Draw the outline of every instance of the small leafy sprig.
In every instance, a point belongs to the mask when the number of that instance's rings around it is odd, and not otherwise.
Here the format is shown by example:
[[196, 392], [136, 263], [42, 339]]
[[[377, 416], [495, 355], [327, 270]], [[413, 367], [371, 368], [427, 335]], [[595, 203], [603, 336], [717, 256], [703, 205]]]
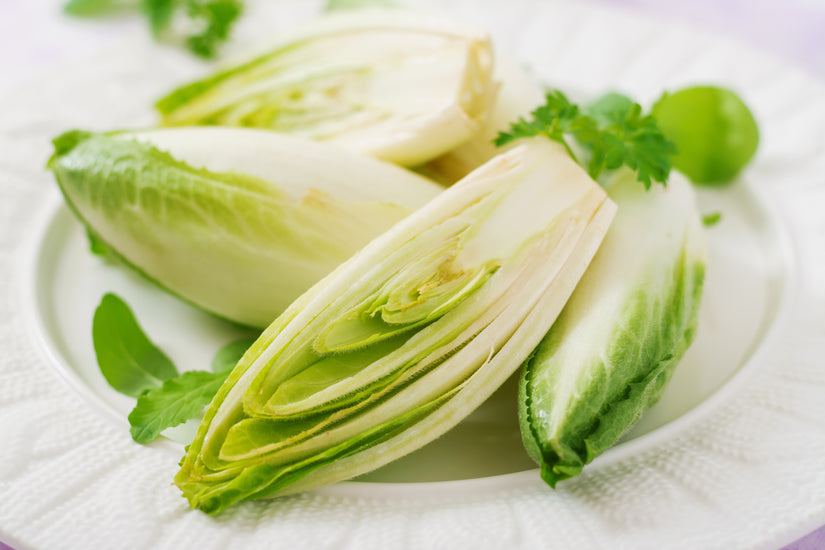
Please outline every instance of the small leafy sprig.
[[[155, 39], [160, 38], [170, 30], [175, 12], [184, 11], [197, 30], [186, 36], [185, 41], [188, 49], [198, 56], [205, 58], [214, 58], [218, 48], [228, 37], [232, 26], [242, 11], [242, 0], [140, 0], [139, 6], [148, 19]], [[69, 14], [80, 16], [99, 16], [131, 6], [122, 0], [70, 0], [63, 8]]]
[[169, 357], [148, 338], [137, 321], [130, 307], [117, 295], [106, 293], [95, 311], [93, 319], [93, 344], [101, 373], [112, 388], [125, 395], [138, 398], [136, 404], [128, 417], [132, 437], [137, 443], [146, 444], [158, 438], [164, 430], [198, 417], [211, 400], [244, 352], [253, 342], [255, 338], [244, 338], [231, 342], [219, 350], [213, 358], [210, 371], [196, 370], [180, 373]]
[[[547, 91], [545, 104], [532, 111], [530, 120], [521, 118], [510, 126], [510, 132], [500, 132], [494, 141], [498, 147], [518, 139], [542, 135], [563, 145], [571, 157], [588, 170], [589, 175], [595, 180], [604, 170], [614, 170], [624, 165], [635, 171], [639, 181], [649, 188], [653, 181], [665, 184], [671, 169], [671, 160], [676, 151], [675, 145], [665, 136], [653, 115], [643, 115], [641, 106], [625, 96], [615, 93], [607, 94], [585, 108], [573, 103], [560, 90]], [[571, 139], [590, 155], [584, 164], [571, 145]]]

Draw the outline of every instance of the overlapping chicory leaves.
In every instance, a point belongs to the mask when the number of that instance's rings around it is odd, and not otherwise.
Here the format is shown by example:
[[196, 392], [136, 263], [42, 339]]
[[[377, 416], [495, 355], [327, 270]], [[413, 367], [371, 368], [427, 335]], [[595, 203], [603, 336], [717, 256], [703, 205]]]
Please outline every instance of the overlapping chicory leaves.
[[542, 478], [551, 485], [579, 474], [584, 466], [615, 443], [658, 398], [694, 336], [704, 280], [706, 255], [703, 230], [691, 184], [678, 173], [672, 173], [666, 186], [655, 186], [646, 191], [627, 169], [614, 175], [607, 183], [608, 194], [618, 206], [618, 214], [596, 256], [555, 324], [523, 368], [520, 385], [519, 414], [524, 443], [529, 455], [540, 464]]
[[488, 36], [473, 28], [396, 10], [371, 11], [335, 12], [284, 36], [266, 52], [175, 90], [156, 103], [164, 126], [197, 125], [217, 125], [261, 128], [326, 142], [367, 155], [410, 167], [428, 161], [474, 136], [484, 122], [497, 89], [492, 78], [493, 56]]
[[211, 404], [175, 480], [192, 506], [214, 514], [239, 501], [281, 495], [344, 479], [369, 471], [421, 446], [448, 430], [487, 398], [520, 365], [547, 332], [595, 252], [615, 211], [603, 191], [560, 148], [538, 137], [491, 161], [375, 240], [296, 301], [247, 351]]
[[[253, 345], [218, 392], [175, 481], [193, 505], [213, 514], [238, 501], [293, 492], [366, 472], [437, 437], [480, 403], [545, 336], [524, 367], [519, 404], [524, 443], [550, 485], [572, 476], [612, 444], [656, 400], [693, 336], [704, 271], [704, 250], [689, 185], [678, 176], [646, 193], [629, 171], [601, 176], [620, 209], [618, 220], [558, 321], [546, 332], [601, 238], [611, 208], [590, 196], [583, 211], [569, 182], [580, 180], [557, 149], [551, 152], [555, 169], [538, 160], [542, 133], [566, 147], [571, 134], [585, 150], [585, 165], [593, 177], [627, 164], [645, 184], [666, 179], [676, 150], [668, 139], [686, 126], [681, 108], [663, 133], [654, 118], [627, 97], [612, 93], [582, 110], [554, 91], [528, 121], [520, 119], [498, 140], [518, 149], [498, 158], [407, 224], [386, 234], [293, 303]], [[264, 137], [224, 140], [204, 131], [186, 129], [128, 134], [69, 133], [57, 139], [51, 164], [72, 207], [82, 216], [98, 249], [119, 256], [180, 296], [222, 316], [259, 327], [351, 253], [442, 190], [419, 182], [375, 193], [383, 182], [403, 179], [396, 173], [358, 179], [361, 167], [335, 180], [342, 157], [327, 159], [284, 141], [286, 152], [265, 167]], [[396, 14], [356, 14], [327, 18], [283, 39], [269, 52], [174, 91], [157, 104], [166, 125], [247, 125], [294, 134], [410, 166], [439, 157], [426, 168], [453, 181], [497, 153], [490, 138], [541, 100], [526, 72], [495, 70], [488, 38], [475, 30]], [[163, 384], [142, 423], [150, 440], [160, 432], [152, 427], [169, 396], [183, 396], [186, 417], [199, 413], [222, 377], [187, 373]], [[700, 118], [705, 125], [685, 138], [704, 145], [690, 161], [704, 168], [721, 153], [703, 137], [720, 129]], [[531, 171], [555, 174], [553, 196], [519, 191], [522, 176]], [[193, 279], [184, 266], [199, 265], [207, 257], [203, 287], [193, 295], [168, 281]], [[754, 153], [756, 138], [749, 140], [723, 176], [731, 178]], [[260, 310], [268, 276], [274, 275], [280, 296]], [[463, 204], [459, 194], [491, 184], [502, 187]], [[309, 188], [308, 181], [327, 182], [343, 200]], [[217, 288], [231, 293], [222, 304], [207, 301]], [[208, 227], [217, 232], [194, 247], [185, 240], [206, 236]], [[749, 136], [757, 135], [752, 118], [741, 116]], [[549, 223], [539, 233], [523, 217]], [[279, 260], [254, 266], [273, 249]], [[115, 182], [111, 196], [100, 192], [105, 182]], [[160, 264], [172, 264], [171, 273], [151, 271]], [[599, 221], [573, 220], [587, 211]], [[120, 227], [102, 213], [109, 210], [119, 217]], [[672, 101], [656, 103], [661, 116]], [[537, 265], [533, 253], [552, 267]]]
[[442, 187], [401, 168], [326, 145], [263, 131], [225, 128], [183, 128], [108, 134], [72, 131], [55, 139], [55, 153], [49, 162], [68, 204], [87, 227], [99, 249], [105, 249], [173, 293], [207, 311], [245, 325], [265, 327], [298, 296], [376, 236], [441, 192]]

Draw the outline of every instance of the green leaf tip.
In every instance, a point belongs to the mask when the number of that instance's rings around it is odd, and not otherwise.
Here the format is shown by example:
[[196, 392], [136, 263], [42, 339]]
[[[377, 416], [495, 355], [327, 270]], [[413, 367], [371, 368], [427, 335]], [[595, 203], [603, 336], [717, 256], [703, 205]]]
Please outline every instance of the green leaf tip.
[[165, 353], [154, 345], [143, 331], [127, 303], [113, 293], [106, 293], [94, 313], [92, 332], [94, 349], [101, 372], [111, 387], [121, 393], [134, 397], [141, 395], [144, 391], [159, 387], [163, 382], [178, 375], [177, 369]]
[[47, 164], [47, 167], [51, 168], [56, 159], [69, 153], [79, 144], [93, 135], [91, 132], [80, 130], [70, 130], [52, 139], [54, 151]]
[[722, 217], [721, 212], [716, 211], [702, 216], [702, 222], [703, 226], [708, 227], [712, 227], [716, 225], [721, 221]]

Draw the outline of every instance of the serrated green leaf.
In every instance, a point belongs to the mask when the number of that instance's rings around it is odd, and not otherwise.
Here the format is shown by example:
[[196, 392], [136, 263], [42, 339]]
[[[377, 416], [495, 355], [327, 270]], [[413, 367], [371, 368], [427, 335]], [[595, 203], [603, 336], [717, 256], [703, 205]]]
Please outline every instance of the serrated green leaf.
[[147, 390], [158, 387], [166, 380], [178, 376], [178, 371], [170, 359], [149, 340], [137, 322], [134, 315], [128, 305], [116, 295], [109, 293], [104, 296], [95, 312], [93, 320], [93, 343], [99, 366], [104, 377], [112, 388], [124, 394], [135, 397]]
[[227, 371], [216, 373], [204, 371], [188, 371], [175, 378], [167, 379], [161, 387], [148, 390], [139, 397], [136, 406], [129, 415], [130, 432], [134, 441], [143, 444], [149, 443], [158, 437], [163, 430], [179, 425], [198, 416], [209, 403], [227, 376]]
[[[624, 165], [635, 171], [639, 181], [649, 188], [653, 180], [664, 184], [670, 171], [670, 158], [675, 152], [675, 147], [660, 130], [653, 115], [642, 115], [642, 107], [625, 96], [616, 93], [606, 94], [584, 109], [569, 101], [560, 91], [548, 91], [546, 97], [546, 102], [531, 113], [532, 120], [520, 119], [511, 125], [509, 132], [500, 132], [494, 143], [500, 146], [521, 138], [542, 135], [565, 146], [570, 156], [588, 170], [589, 175], [595, 179], [608, 170], [615, 170]], [[579, 160], [569, 145], [568, 140], [575, 140], [589, 155], [589, 159]]]

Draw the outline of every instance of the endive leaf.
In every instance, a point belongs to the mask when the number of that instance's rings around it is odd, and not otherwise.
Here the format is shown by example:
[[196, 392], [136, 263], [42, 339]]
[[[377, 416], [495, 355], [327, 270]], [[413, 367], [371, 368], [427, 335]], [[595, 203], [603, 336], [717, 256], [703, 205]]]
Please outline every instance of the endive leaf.
[[378, 11], [335, 12], [283, 37], [266, 52], [173, 91], [156, 103], [164, 126], [217, 125], [261, 128], [321, 141], [406, 166], [418, 165], [447, 151], [472, 137], [481, 128], [495, 93], [492, 52], [488, 36], [474, 29], [396, 10]]
[[192, 506], [214, 514], [238, 501], [285, 494], [359, 475], [418, 448], [454, 426], [503, 383], [545, 335], [600, 243], [615, 210], [602, 189], [556, 146], [538, 138], [497, 157], [379, 237], [302, 296], [270, 326], [244, 356], [214, 398], [175, 480]]
[[55, 139], [55, 153], [49, 163], [70, 207], [95, 237], [95, 242], [174, 294], [214, 314], [247, 325], [264, 327], [288, 306], [290, 302], [376, 236], [441, 192], [442, 188], [403, 169], [328, 146], [263, 131], [235, 129], [197, 128], [110, 134], [71, 131]]
[[541, 466], [542, 477], [553, 487], [559, 481], [578, 475], [582, 468], [618, 440], [658, 398], [694, 336], [705, 269], [704, 235], [690, 182], [673, 172], [666, 187], [657, 186], [645, 191], [630, 171], [622, 171], [607, 183], [609, 196], [618, 204], [618, 214], [594, 260], [558, 320], [523, 368], [520, 388], [519, 409], [523, 440], [529, 453]]

